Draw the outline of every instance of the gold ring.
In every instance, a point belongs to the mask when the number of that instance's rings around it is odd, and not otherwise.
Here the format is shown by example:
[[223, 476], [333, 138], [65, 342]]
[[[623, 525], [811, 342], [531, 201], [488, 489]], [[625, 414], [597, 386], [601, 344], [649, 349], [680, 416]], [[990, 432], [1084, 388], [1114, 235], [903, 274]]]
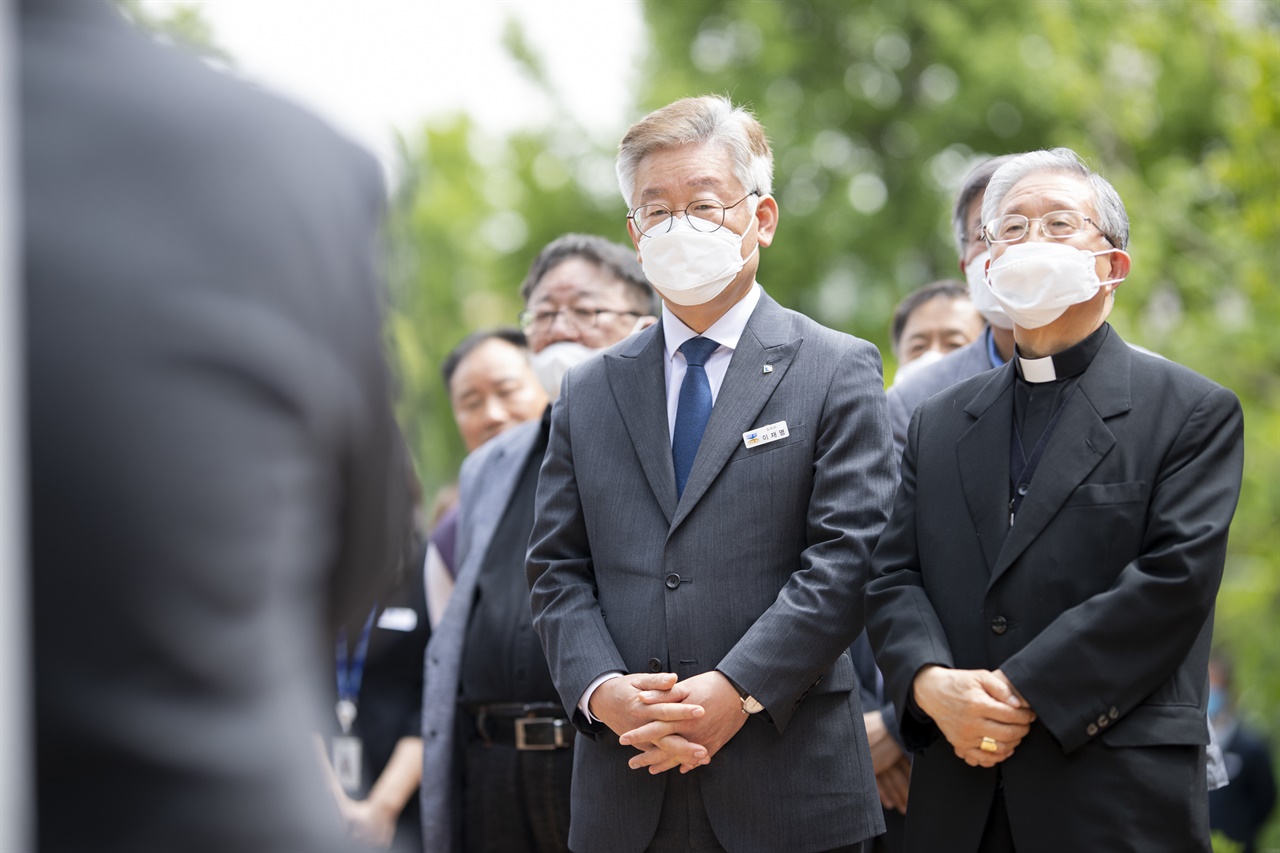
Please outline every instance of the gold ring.
[[987, 752], [997, 752], [999, 748], [997, 741], [989, 737], [982, 737], [980, 745], [980, 750]]

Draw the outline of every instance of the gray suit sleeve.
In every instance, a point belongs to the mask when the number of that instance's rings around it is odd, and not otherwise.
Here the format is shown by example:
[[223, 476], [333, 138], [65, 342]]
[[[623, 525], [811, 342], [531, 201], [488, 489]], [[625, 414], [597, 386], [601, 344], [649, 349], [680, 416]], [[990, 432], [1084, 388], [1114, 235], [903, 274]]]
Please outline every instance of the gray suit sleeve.
[[812, 492], [807, 510], [808, 546], [799, 556], [799, 566], [774, 601], [716, 667], [762, 703], [779, 730], [784, 730], [796, 708], [826, 669], [849, 646], [864, 626], [864, 587], [869, 576], [871, 552], [886, 521], [892, 495], [894, 476], [878, 351], [861, 340], [846, 351], [829, 387], [815, 438]]
[[535, 518], [527, 564], [534, 627], [539, 636], [564, 707], [580, 730], [590, 735], [603, 731], [603, 724], [590, 724], [576, 706], [584, 691], [596, 677], [611, 671], [629, 671], [605, 624], [596, 593], [594, 569], [582, 504], [576, 483], [570, 425], [572, 373], [563, 381], [561, 397], [554, 403], [548, 447], [538, 481]]

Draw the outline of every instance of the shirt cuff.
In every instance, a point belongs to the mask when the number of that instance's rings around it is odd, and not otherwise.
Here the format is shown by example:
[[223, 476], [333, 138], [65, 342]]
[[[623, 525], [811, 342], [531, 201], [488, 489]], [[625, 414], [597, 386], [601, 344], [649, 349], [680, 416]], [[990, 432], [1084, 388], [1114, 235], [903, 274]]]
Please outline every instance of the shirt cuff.
[[595, 679], [586, 689], [582, 695], [577, 706], [589, 723], [593, 724], [598, 721], [588, 711], [590, 699], [596, 689], [601, 685], [607, 681], [624, 675], [624, 673], [617, 671], [611, 671], [604, 674]]

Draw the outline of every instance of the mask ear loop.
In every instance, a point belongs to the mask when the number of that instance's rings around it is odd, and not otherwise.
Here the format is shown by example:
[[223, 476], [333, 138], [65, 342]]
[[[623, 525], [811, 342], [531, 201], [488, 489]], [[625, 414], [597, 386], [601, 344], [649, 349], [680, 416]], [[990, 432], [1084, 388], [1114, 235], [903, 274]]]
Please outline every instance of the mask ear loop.
[[[1112, 288], [1112, 293], [1118, 286], [1118, 285], [1127, 279], [1127, 272], [1126, 275], [1116, 279], [1109, 279], [1100, 282], [1100, 286], [1114, 285]], [[1090, 253], [1095, 257], [1118, 252], [1125, 255], [1128, 259], [1128, 253], [1118, 248], [1112, 248]]]

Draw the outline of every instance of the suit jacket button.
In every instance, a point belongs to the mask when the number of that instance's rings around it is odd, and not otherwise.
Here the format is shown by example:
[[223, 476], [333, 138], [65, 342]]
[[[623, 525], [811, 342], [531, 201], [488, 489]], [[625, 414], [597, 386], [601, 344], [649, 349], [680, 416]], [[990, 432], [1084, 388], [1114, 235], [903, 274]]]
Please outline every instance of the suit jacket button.
[[1098, 734], [1099, 730], [1098, 726], [1094, 723], [1090, 723], [1086, 729], [1087, 734], [1092, 737]]
[[997, 635], [1001, 635], [1006, 632], [1008, 625], [1007, 620], [1002, 616], [996, 616], [990, 623], [991, 630]]
[[666, 588], [673, 590], [679, 587], [681, 580], [680, 576], [676, 573], [667, 574], [665, 581]]
[[1108, 726], [1111, 721], [1109, 717], [1105, 714], [1100, 715], [1097, 721], [1098, 728], [1104, 728]]
[[1110, 719], [1114, 720], [1118, 718], [1118, 711], [1117, 707], [1113, 706], [1108, 710], [1108, 715]]
[[648, 662], [648, 668], [651, 673], [658, 673], [662, 671], [662, 662], [656, 658], [651, 658]]

